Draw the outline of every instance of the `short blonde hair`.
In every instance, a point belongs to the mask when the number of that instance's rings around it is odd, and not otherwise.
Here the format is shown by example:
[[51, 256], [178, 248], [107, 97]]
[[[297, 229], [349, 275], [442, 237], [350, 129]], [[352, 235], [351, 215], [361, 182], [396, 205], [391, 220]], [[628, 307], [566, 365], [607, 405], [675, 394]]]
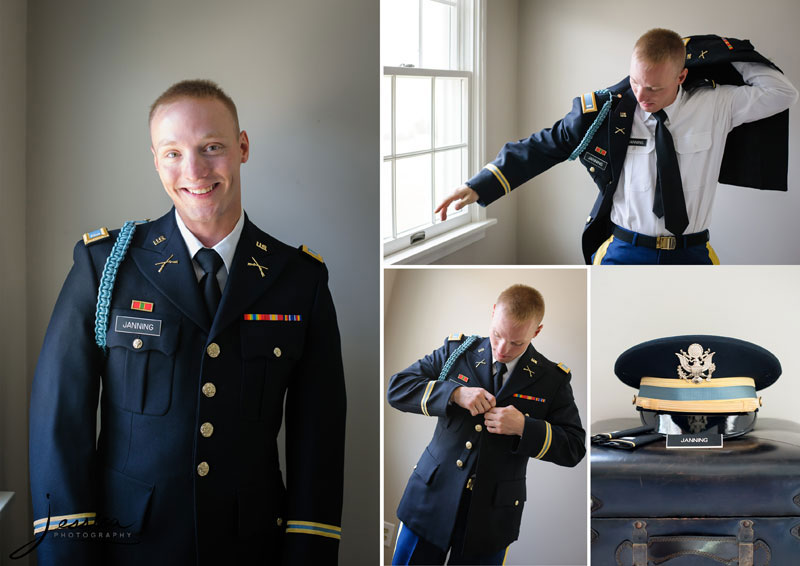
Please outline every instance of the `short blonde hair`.
[[154, 116], [159, 107], [176, 101], [182, 98], [209, 99], [214, 99], [222, 102], [232, 115], [236, 126], [236, 133], [239, 134], [239, 126], [238, 113], [235, 105], [233, 101], [215, 82], [204, 79], [195, 79], [191, 80], [184, 80], [174, 84], [165, 91], [155, 100], [151, 106], [149, 116], [149, 123], [151, 123]]
[[540, 320], [544, 317], [545, 307], [543, 297], [540, 292], [533, 288], [522, 284], [515, 284], [503, 291], [498, 297], [496, 303], [497, 306], [502, 305], [514, 321], [519, 322], [527, 322], [535, 319]]
[[686, 52], [684, 42], [681, 36], [673, 31], [661, 28], [656, 28], [648, 31], [639, 38], [634, 47], [633, 54], [644, 62], [652, 64], [659, 64], [665, 61], [672, 61], [682, 69], [685, 65]]

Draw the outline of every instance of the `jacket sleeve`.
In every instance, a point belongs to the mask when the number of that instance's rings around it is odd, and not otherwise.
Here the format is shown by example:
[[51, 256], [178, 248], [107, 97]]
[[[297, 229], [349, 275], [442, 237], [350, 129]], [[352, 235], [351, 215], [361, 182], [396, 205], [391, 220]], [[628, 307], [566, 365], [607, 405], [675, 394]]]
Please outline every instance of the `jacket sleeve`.
[[733, 67], [740, 73], [746, 85], [738, 87], [734, 87], [731, 100], [731, 129], [743, 123], [756, 121], [774, 115], [787, 109], [796, 103], [798, 96], [798, 91], [786, 77], [783, 73], [765, 64], [741, 62], [732, 62]]
[[573, 467], [581, 461], [585, 454], [585, 435], [570, 384], [571, 374], [567, 374], [556, 393], [552, 404], [545, 419], [526, 417], [523, 434], [517, 446], [515, 453], [551, 462], [559, 465]]
[[551, 127], [532, 134], [529, 138], [505, 144], [494, 161], [488, 164], [477, 174], [465, 183], [479, 194], [478, 204], [486, 206], [524, 183], [555, 165], [566, 160], [581, 141], [586, 130], [596, 116], [598, 112], [584, 113], [580, 98], [575, 98], [570, 112]]
[[302, 358], [291, 378], [287, 393], [286, 408], [286, 439], [287, 517], [283, 565], [337, 565], [339, 542], [342, 536], [341, 521], [344, 457], [346, 398], [340, 339], [335, 310], [327, 283], [329, 277], [323, 264], [311, 314]]
[[75, 527], [94, 525], [96, 517], [96, 422], [102, 358], [102, 352], [94, 342], [94, 319], [97, 296], [97, 279], [88, 248], [80, 241], [73, 250], [74, 264], [63, 286], [52, 314], [38, 362], [31, 391], [29, 452], [34, 535], [43, 538], [37, 549], [38, 563], [42, 566], [54, 564], [97, 564], [96, 541], [63, 536], [67, 532], [75, 533]]
[[387, 396], [389, 404], [398, 410], [431, 416], [445, 416], [447, 411], [452, 393], [460, 385], [448, 380], [438, 381], [438, 377], [449, 355], [449, 342], [447, 339], [442, 347], [393, 376], [390, 381]]

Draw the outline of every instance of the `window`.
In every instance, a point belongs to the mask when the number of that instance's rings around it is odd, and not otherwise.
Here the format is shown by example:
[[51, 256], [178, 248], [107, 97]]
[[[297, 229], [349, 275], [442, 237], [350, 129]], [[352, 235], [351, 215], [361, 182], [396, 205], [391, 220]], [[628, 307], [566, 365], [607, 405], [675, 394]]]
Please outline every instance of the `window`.
[[381, 89], [381, 233], [385, 256], [410, 248], [415, 244], [429, 242], [445, 233], [484, 220], [484, 213], [476, 204], [456, 212], [450, 207], [447, 221], [441, 222], [433, 212], [436, 205], [478, 169], [478, 144], [480, 125], [476, 112], [479, 90], [476, 85], [476, 13], [480, 0], [381, 0], [381, 62], [383, 66]]

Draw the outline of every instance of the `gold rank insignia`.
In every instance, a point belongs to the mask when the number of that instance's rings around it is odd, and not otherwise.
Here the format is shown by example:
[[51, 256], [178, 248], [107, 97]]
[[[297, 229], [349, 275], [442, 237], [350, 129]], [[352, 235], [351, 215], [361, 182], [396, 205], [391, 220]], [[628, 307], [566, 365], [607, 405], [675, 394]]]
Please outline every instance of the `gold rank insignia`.
[[458, 341], [462, 340], [463, 336], [463, 333], [453, 333], [455, 334], [451, 334], [448, 338], [449, 341]]
[[570, 372], [570, 368], [563, 364], [563, 363], [559, 363], [558, 362], [557, 367], [566, 373], [568, 373]]
[[596, 97], [594, 92], [589, 92], [581, 96], [581, 101], [583, 113], [589, 113], [598, 111]]
[[318, 261], [322, 263], [324, 263], [323, 257], [319, 254], [305, 245], [301, 245], [301, 250], [312, 257]]
[[110, 236], [107, 227], [101, 227], [94, 231], [83, 234], [83, 239], [85, 246], [107, 238]]

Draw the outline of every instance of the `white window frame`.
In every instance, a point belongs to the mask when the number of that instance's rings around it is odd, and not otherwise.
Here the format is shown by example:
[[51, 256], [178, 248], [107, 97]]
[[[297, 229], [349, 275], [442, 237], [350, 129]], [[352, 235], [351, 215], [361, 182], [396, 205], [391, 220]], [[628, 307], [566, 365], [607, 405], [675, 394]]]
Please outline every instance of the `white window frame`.
[[[461, 5], [459, 10], [458, 41], [461, 71], [429, 69], [410, 67], [383, 67], [382, 81], [386, 75], [391, 75], [391, 101], [395, 104], [395, 76], [452, 77], [467, 78], [468, 116], [468, 147], [467, 172], [472, 174], [480, 169], [484, 155], [485, 139], [485, 113], [483, 107], [485, 96], [485, 26], [486, 0], [455, 0]], [[424, 264], [433, 262], [484, 237], [486, 228], [496, 223], [495, 219], [487, 219], [485, 209], [477, 204], [468, 205], [466, 214], [399, 235], [383, 242], [383, 253], [385, 264]], [[464, 145], [450, 146], [417, 152], [434, 156], [438, 152]], [[390, 157], [380, 156], [382, 162], [396, 159], [393, 135]], [[435, 102], [435, 79], [432, 79], [432, 110]], [[393, 132], [395, 115], [394, 106], [391, 111]], [[392, 199], [394, 199], [394, 183], [392, 183]], [[471, 40], [466, 40], [467, 34], [471, 34]], [[411, 156], [415, 153], [408, 153], [401, 156]], [[393, 165], [392, 176], [396, 172]], [[391, 232], [395, 233], [393, 226]]]

